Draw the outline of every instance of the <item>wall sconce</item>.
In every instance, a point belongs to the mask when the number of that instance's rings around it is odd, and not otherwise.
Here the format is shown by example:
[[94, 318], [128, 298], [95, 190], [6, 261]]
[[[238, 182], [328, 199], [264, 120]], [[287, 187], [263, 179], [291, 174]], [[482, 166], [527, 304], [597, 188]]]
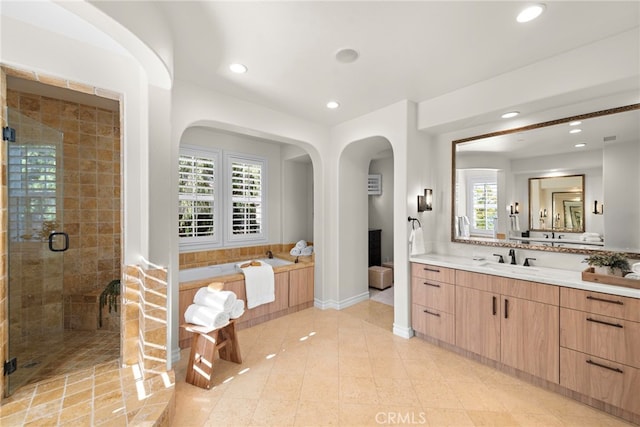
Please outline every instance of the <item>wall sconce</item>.
[[519, 203], [517, 202], [515, 202], [515, 207], [512, 203], [512, 205], [510, 205], [510, 213], [511, 215], [515, 214], [519, 214]]
[[593, 214], [600, 215], [602, 215], [604, 211], [604, 206], [601, 202], [600, 207], [599, 211], [598, 209], [598, 202], [596, 199], [594, 202], [594, 207]]
[[430, 211], [432, 210], [433, 196], [433, 189], [424, 189], [424, 195], [417, 195], [417, 208], [418, 212]]

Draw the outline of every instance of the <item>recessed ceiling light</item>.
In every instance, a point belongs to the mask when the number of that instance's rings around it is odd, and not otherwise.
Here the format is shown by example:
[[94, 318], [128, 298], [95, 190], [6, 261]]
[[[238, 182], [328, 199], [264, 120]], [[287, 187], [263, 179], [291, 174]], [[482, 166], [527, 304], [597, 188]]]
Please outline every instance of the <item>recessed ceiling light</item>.
[[579, 129], [573, 129], [568, 132], [572, 134], [580, 133], [583, 130]]
[[578, 120], [574, 121], [573, 121], [569, 123], [569, 126], [576, 126], [581, 124], [582, 122]]
[[359, 55], [359, 54], [355, 49], [347, 48], [343, 48], [336, 52], [335, 56], [337, 61], [343, 63], [350, 63], [354, 62], [358, 59]]
[[327, 101], [326, 107], [330, 109], [336, 109], [341, 105], [336, 101], [329, 101], [328, 103]]
[[579, 148], [585, 147], [588, 144], [584, 143], [578, 143], [574, 145], [574, 147]]
[[229, 69], [233, 72], [239, 74], [247, 73], [248, 69], [244, 64], [238, 63], [233, 63], [229, 65]]
[[510, 111], [512, 112], [503, 113], [501, 117], [505, 119], [512, 118], [518, 116], [520, 113], [517, 111]]
[[522, 23], [528, 22], [533, 20], [540, 16], [544, 11], [546, 6], [543, 4], [536, 4], [527, 7], [518, 14], [517, 18], [517, 22]]

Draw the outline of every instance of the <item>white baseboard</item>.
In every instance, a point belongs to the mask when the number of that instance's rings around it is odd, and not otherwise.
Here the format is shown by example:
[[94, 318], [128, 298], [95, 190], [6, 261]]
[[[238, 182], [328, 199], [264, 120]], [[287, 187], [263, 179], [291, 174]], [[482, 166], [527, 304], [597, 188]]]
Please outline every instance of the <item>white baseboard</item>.
[[323, 310], [328, 309], [332, 309], [341, 310], [356, 304], [360, 302], [365, 301], [369, 299], [369, 290], [363, 293], [340, 301], [333, 300], [329, 300], [323, 301], [318, 299], [314, 299], [314, 305], [315, 307]]
[[394, 322], [393, 329], [393, 334], [399, 336], [403, 338], [410, 338], [414, 336], [414, 332], [412, 328], [411, 327], [407, 327], [396, 325]]

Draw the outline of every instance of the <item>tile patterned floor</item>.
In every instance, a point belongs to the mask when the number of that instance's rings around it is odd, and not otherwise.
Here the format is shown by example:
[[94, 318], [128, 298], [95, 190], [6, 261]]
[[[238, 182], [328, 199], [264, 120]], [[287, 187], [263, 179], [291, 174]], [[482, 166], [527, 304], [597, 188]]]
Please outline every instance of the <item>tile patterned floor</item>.
[[119, 359], [120, 353], [120, 336], [118, 332], [66, 330], [60, 333], [37, 337], [28, 337], [18, 342], [10, 342], [11, 356], [18, 356], [18, 369], [9, 378], [11, 391], [23, 386], [81, 370], [87, 369], [99, 364]]
[[362, 426], [395, 425], [451, 426], [625, 426], [630, 424], [582, 404], [542, 389], [434, 346], [417, 338], [403, 339], [392, 334], [393, 307], [368, 300], [342, 311], [309, 309], [238, 332], [243, 360], [241, 365], [219, 360], [214, 372], [217, 386], [208, 391], [184, 382], [188, 349], [182, 351], [180, 363], [176, 366], [176, 410], [173, 425], [181, 427], [198, 426]]

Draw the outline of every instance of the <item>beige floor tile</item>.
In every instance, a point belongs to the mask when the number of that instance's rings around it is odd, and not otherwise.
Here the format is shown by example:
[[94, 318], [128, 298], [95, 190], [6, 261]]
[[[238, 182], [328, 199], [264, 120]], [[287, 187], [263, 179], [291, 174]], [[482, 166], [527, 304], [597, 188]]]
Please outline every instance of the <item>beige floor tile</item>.
[[246, 374], [236, 376], [226, 383], [227, 387], [223, 396], [229, 398], [259, 399], [263, 389], [267, 381], [268, 376], [261, 373], [250, 372]]
[[336, 351], [332, 353], [312, 353], [308, 355], [305, 373], [324, 373], [328, 375], [339, 375], [339, 357]]
[[[222, 397], [213, 408], [205, 422], [197, 425], [216, 426], [242, 426], [249, 425], [254, 412], [258, 403], [258, 399], [244, 399], [228, 398]], [[173, 425], [178, 426], [185, 425], [175, 419]], [[178, 411], [176, 406], [176, 408], [176, 414]]]
[[300, 397], [303, 379], [303, 374], [294, 373], [292, 374], [281, 373], [272, 371], [263, 388], [261, 394], [261, 399], [275, 399], [291, 401], [297, 401]]
[[340, 376], [340, 403], [359, 403], [366, 402], [370, 404], [379, 404], [378, 395], [375, 382], [373, 378], [363, 377], [356, 377]]
[[323, 375], [322, 372], [307, 372], [304, 376], [300, 396], [300, 400], [321, 401], [339, 401], [340, 395], [340, 378], [336, 375]]
[[340, 426], [350, 426], [354, 427], [363, 426], [385, 425], [377, 421], [384, 420], [384, 415], [385, 411], [379, 405], [359, 403], [340, 403], [339, 418]]
[[555, 416], [548, 413], [533, 413], [515, 412], [511, 412], [511, 415], [518, 424], [523, 427], [561, 427], [565, 425]]
[[409, 377], [404, 365], [403, 361], [398, 358], [386, 358], [375, 356], [371, 358], [374, 377], [379, 378], [389, 378], [408, 379]]
[[505, 406], [494, 396], [493, 396], [488, 388], [482, 384], [475, 383], [455, 382], [449, 382], [450, 387], [465, 409], [470, 410], [484, 411], [505, 412], [506, 410]]
[[449, 386], [449, 384], [443, 381], [416, 381], [412, 381], [414, 390], [418, 399], [424, 408], [439, 408], [460, 409], [464, 409], [461, 403]]
[[350, 356], [351, 352], [343, 356], [342, 351], [339, 360], [339, 372], [340, 376], [361, 377], [373, 377], [373, 372], [370, 359], [365, 355], [364, 357], [358, 356]]
[[467, 415], [471, 418], [476, 427], [513, 427], [519, 425], [509, 412], [476, 411], [467, 411]]
[[402, 361], [409, 378], [418, 380], [419, 381], [446, 381], [440, 370], [434, 362], [429, 359], [407, 359]]
[[419, 404], [419, 400], [413, 388], [411, 381], [407, 379], [387, 378], [381, 378], [375, 377], [376, 390], [378, 395], [378, 400], [381, 404], [388, 405], [415, 405]]
[[427, 420], [430, 426], [445, 427], [474, 427], [474, 423], [465, 410], [455, 409], [431, 408], [427, 408], [425, 411]]
[[298, 405], [295, 417], [294, 425], [299, 426], [337, 426], [339, 423], [339, 402], [336, 400], [332, 401], [316, 400], [306, 400], [303, 398]]
[[251, 425], [260, 426], [264, 426], [264, 425], [281, 427], [282, 426], [290, 426], [294, 425], [297, 408], [297, 401], [274, 399], [263, 399], [265, 398], [259, 400], [250, 423]]

